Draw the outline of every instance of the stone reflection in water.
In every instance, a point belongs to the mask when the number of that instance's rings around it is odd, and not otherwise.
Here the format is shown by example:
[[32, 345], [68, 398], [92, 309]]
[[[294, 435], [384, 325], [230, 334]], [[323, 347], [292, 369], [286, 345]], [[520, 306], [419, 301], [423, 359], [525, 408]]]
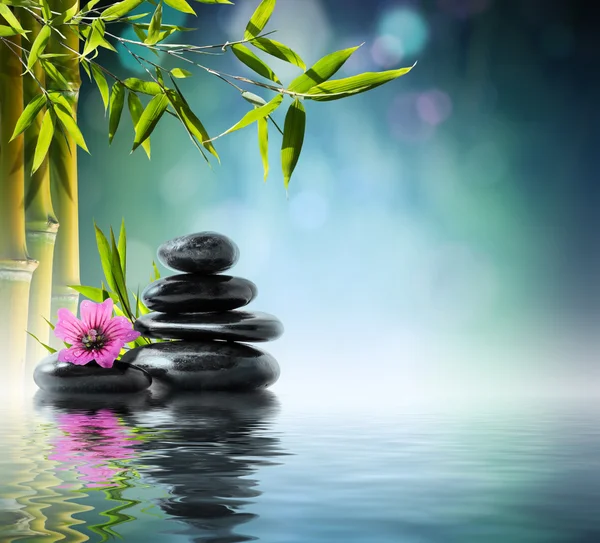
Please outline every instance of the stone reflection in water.
[[275, 396], [269, 390], [245, 394], [211, 393], [154, 397], [151, 408], [134, 414], [135, 425], [160, 432], [160, 438], [145, 441], [141, 445], [145, 451], [143, 465], [137, 468], [145, 481], [170, 487], [170, 496], [160, 501], [161, 509], [172, 517], [185, 521], [190, 528], [181, 532], [190, 535], [192, 541], [204, 543], [232, 543], [253, 540], [252, 536], [235, 533], [236, 526], [254, 519], [255, 515], [246, 512], [242, 509], [261, 493], [256, 479], [248, 478], [258, 467], [277, 463], [276, 458], [285, 454], [280, 447], [278, 438], [269, 433], [271, 421], [278, 411], [279, 405]]

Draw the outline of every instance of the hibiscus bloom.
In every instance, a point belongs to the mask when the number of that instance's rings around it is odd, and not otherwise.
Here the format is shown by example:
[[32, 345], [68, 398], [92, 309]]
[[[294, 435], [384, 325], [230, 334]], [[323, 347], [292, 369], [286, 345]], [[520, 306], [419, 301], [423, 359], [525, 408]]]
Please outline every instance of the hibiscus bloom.
[[112, 317], [114, 301], [110, 298], [102, 303], [96, 303], [86, 300], [80, 304], [80, 320], [67, 309], [63, 308], [58, 310], [58, 321], [54, 331], [56, 336], [72, 346], [62, 350], [58, 353], [58, 360], [62, 362], [68, 362], [78, 365], [84, 365], [92, 361], [105, 368], [111, 367], [125, 344], [134, 340], [141, 334], [132, 329], [131, 322], [123, 316]]

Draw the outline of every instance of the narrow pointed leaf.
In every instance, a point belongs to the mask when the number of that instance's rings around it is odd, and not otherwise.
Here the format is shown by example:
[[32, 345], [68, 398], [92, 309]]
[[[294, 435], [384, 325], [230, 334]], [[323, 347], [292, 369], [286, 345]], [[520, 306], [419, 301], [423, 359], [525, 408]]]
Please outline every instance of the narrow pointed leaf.
[[0, 37], [8, 37], [18, 35], [18, 32], [9, 26], [5, 25], [0, 25]]
[[304, 107], [297, 98], [290, 106], [286, 115], [284, 127], [284, 132], [281, 153], [282, 169], [284, 177], [284, 183], [287, 190], [290, 179], [298, 161], [301, 151], [303, 143], [305, 131], [306, 117]]
[[44, 25], [40, 30], [33, 43], [31, 47], [27, 64], [28, 68], [31, 69], [38, 60], [40, 56], [44, 51], [50, 38], [51, 34], [51, 26]]
[[177, 10], [181, 12], [196, 15], [195, 11], [193, 9], [186, 0], [165, 0], [165, 3], [172, 8]]
[[109, 89], [108, 84], [104, 75], [101, 69], [95, 64], [91, 64], [91, 71], [102, 98], [105, 110], [105, 112], [108, 107], [109, 101]]
[[306, 65], [299, 55], [287, 46], [275, 40], [263, 37], [252, 39], [251, 44], [257, 48], [279, 59], [292, 64], [304, 70], [306, 69]]
[[222, 134], [223, 135], [236, 131], [248, 126], [257, 120], [265, 118], [277, 109], [283, 101], [283, 95], [279, 94], [269, 102], [263, 106], [254, 109], [245, 114], [239, 122]]
[[193, 74], [190, 72], [184, 69], [179, 68], [175, 68], [170, 71], [170, 73], [173, 77], [180, 78], [187, 78], [192, 76]]
[[261, 97], [253, 93], [246, 91], [245, 91], [241, 93], [241, 94], [243, 98], [252, 104], [260, 107], [261, 106], [266, 104], [268, 102]]
[[159, 41], [160, 35], [159, 35], [162, 23], [162, 3], [159, 3], [154, 13], [149, 26], [148, 31], [148, 35], [145, 41], [146, 44], [153, 45]]
[[257, 121], [258, 129], [258, 140], [260, 153], [263, 165], [264, 175], [264, 181], [266, 182], [268, 176], [269, 170], [268, 147], [268, 121], [267, 117], [263, 117]]
[[152, 263], [153, 269], [153, 273], [151, 279], [151, 281], [155, 281], [159, 279], [160, 279], [161, 275], [159, 270], [154, 261]]
[[12, 11], [6, 4], [2, 3], [0, 6], [0, 15], [2, 15], [11, 28], [18, 34], [25, 35], [26, 32], [21, 25], [19, 21], [15, 15]]
[[118, 81], [113, 84], [109, 106], [109, 134], [108, 132], [109, 143], [111, 143], [115, 135], [119, 125], [124, 104], [125, 94], [125, 87]]
[[109, 294], [103, 287], [102, 289], [95, 287], [88, 286], [70, 285], [69, 287], [92, 301], [97, 303], [101, 303], [110, 297], [115, 301], [118, 301], [118, 296]]
[[55, 28], [59, 25], [67, 23], [72, 20], [74, 16], [78, 13], [79, 4], [79, 0], [76, 0], [71, 7], [64, 12], [60, 15], [56, 17], [52, 20], [52, 24]]
[[132, 151], [136, 149], [143, 141], [149, 137], [158, 122], [164, 113], [168, 106], [169, 100], [165, 94], [160, 94], [153, 97], [144, 110], [136, 126], [134, 142]]
[[12, 136], [10, 142], [22, 133], [28, 128], [29, 128], [38, 114], [42, 109], [46, 103], [46, 97], [42, 94], [35, 96], [24, 109], [17, 122]]
[[343, 65], [347, 60], [360, 46], [357, 46], [332, 53], [322, 58], [303, 74], [293, 80], [287, 90], [299, 93], [304, 93], [313, 87], [331, 78]]
[[26, 332], [51, 354], [53, 354], [57, 352], [57, 350], [51, 347], [44, 343], [36, 336], [32, 333], [28, 331]]
[[154, 96], [161, 93], [162, 89], [158, 83], [149, 81], [144, 81], [137, 78], [129, 78], [124, 81], [125, 86], [129, 89], [138, 92]]
[[41, 125], [34, 153], [34, 156], [32, 166], [32, 174], [39, 169], [48, 152], [52, 140], [54, 135], [55, 125], [54, 116], [48, 108], [44, 115]]
[[132, 315], [128, 293], [125, 282], [125, 276], [124, 271], [121, 266], [121, 259], [112, 228], [110, 230], [112, 259], [111, 266], [116, 288], [116, 292], [119, 297], [121, 304], [121, 306], [128, 316], [132, 316]]
[[110, 6], [102, 12], [101, 19], [110, 20], [114, 20], [124, 16], [140, 5], [145, 1], [143, 0], [124, 0]]
[[51, 93], [50, 96], [54, 105], [53, 110], [56, 114], [61, 124], [73, 139], [77, 145], [89, 153], [86, 143], [77, 123], [73, 117], [73, 112], [70, 104], [65, 96], [59, 93]]
[[[131, 92], [128, 95], [128, 106], [132, 120], [134, 128], [135, 129], [143, 112], [143, 106], [138, 96], [135, 93]], [[151, 158], [151, 149], [150, 138], [148, 138], [142, 142], [142, 146], [146, 153], [149, 159]]]
[[251, 17], [244, 34], [244, 39], [250, 39], [259, 35], [267, 24], [271, 16], [276, 4], [276, 0], [263, 0], [261, 2]]
[[100, 228], [94, 223], [98, 251], [100, 258], [102, 267], [107, 284], [110, 289], [116, 292], [115, 283], [112, 270], [112, 255], [110, 246], [106, 237]]
[[306, 97], [316, 101], [328, 101], [343, 98], [368, 91], [404, 75], [415, 66], [399, 69], [380, 72], [368, 72], [342, 79], [327, 81], [313, 87], [306, 93]]
[[234, 3], [229, 0], [195, 0], [201, 3], [208, 4], [232, 4]]
[[251, 69], [263, 77], [264, 77], [280, 84], [281, 83], [279, 79], [270, 67], [247, 47], [241, 44], [233, 44], [231, 47], [236, 57], [243, 63]]
[[69, 88], [69, 83], [59, 70], [58, 70], [54, 64], [49, 61], [39, 59], [44, 69], [46, 76], [48, 77], [58, 85], [60, 86], [61, 90], [67, 91]]
[[126, 275], [126, 253], [127, 247], [125, 222], [123, 218], [122, 220], [119, 234], [118, 243], [117, 245], [120, 257], [121, 265], [124, 275]]

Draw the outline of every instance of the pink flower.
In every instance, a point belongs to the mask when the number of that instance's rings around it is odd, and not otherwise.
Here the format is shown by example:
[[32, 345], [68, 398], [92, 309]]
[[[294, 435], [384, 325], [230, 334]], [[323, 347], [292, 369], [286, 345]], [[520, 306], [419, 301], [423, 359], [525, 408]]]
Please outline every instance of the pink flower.
[[67, 309], [63, 308], [58, 310], [58, 321], [54, 331], [56, 336], [72, 346], [67, 349], [62, 349], [58, 355], [58, 360], [62, 362], [68, 362], [78, 365], [84, 365], [92, 361], [105, 368], [111, 367], [125, 344], [133, 341], [141, 334], [133, 330], [130, 321], [122, 316], [112, 317], [114, 301], [110, 298], [102, 303], [96, 303], [86, 300], [81, 303], [80, 308], [81, 320], [77, 318]]

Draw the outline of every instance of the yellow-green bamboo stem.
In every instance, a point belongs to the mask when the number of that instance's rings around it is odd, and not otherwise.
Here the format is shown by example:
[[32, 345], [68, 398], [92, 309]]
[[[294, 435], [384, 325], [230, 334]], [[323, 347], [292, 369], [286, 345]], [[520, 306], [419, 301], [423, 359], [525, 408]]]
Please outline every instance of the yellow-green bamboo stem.
[[[44, 319], [51, 320], [52, 274], [54, 249], [58, 224], [53, 208], [51, 199], [49, 163], [46, 159], [34, 174], [30, 174], [36, 144], [44, 112], [40, 112], [32, 125], [25, 133], [25, 205], [27, 245], [29, 255], [40, 263], [32, 278], [29, 301], [28, 330], [44, 343], [48, 344], [50, 339], [50, 328]], [[28, 103], [41, 92], [40, 85], [45, 85], [45, 73], [40, 63], [36, 63], [33, 68], [36, 79], [25, 75], [23, 83], [24, 102]], [[32, 336], [27, 337], [27, 354], [26, 373], [32, 373], [34, 365], [48, 353]], [[29, 43], [33, 43], [41, 28], [40, 24], [29, 12], [23, 11], [21, 18], [22, 25], [29, 30]]]
[[[78, 199], [77, 154], [76, 144], [69, 135], [65, 133], [66, 137], [56, 137], [50, 151], [50, 169], [53, 203], [61, 228], [56, 240], [53, 271], [52, 314], [54, 319], [59, 308], [65, 307], [77, 313], [78, 295], [68, 285], [80, 285]], [[68, 89], [60, 89], [70, 101], [75, 116], [76, 115], [79, 91], [81, 83], [78, 58], [71, 50], [79, 51], [79, 37], [67, 26], [63, 26], [59, 29], [65, 37], [57, 39], [55, 34], [51, 41], [50, 50], [68, 56], [55, 58], [55, 64], [68, 82]], [[69, 9], [73, 4], [72, 0], [54, 0], [51, 4], [52, 10], [60, 12]], [[68, 49], [59, 42], [64, 42]]]
[[28, 303], [31, 275], [37, 264], [29, 259], [26, 248], [24, 201], [24, 167], [23, 136], [10, 141], [15, 125], [23, 110], [22, 66], [17, 55], [21, 42], [21, 36], [13, 36], [0, 43], [0, 351], [3, 357], [2, 365], [8, 368], [9, 380], [13, 385], [22, 383], [23, 369], [25, 358]]

